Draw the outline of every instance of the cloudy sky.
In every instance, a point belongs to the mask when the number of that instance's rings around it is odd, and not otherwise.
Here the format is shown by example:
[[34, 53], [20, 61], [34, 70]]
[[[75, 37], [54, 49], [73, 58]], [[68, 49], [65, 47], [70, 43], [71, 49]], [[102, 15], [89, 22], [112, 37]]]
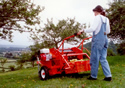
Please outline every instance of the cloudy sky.
[[[40, 7], [45, 7], [44, 11], [40, 13], [40, 16], [42, 21], [41, 25], [44, 25], [42, 24], [46, 23], [46, 19], [48, 18], [49, 19], [53, 18], [54, 23], [56, 24], [58, 21], [59, 20], [70, 18], [76, 18], [74, 19], [82, 24], [87, 23], [87, 24], [91, 24], [94, 17], [94, 15], [92, 11], [92, 9], [96, 7], [97, 5], [101, 5], [104, 8], [108, 8], [108, 3], [114, 1], [112, 0], [30, 0], [32, 1], [36, 4], [42, 6]], [[21, 34], [17, 32], [15, 32], [13, 37], [13, 43], [7, 42], [9, 41], [1, 40], [0, 39], [0, 44], [5, 45], [25, 45], [27, 46], [33, 44], [33, 43], [30, 39], [29, 41], [30, 37], [29, 39], [29, 34], [25, 33]]]

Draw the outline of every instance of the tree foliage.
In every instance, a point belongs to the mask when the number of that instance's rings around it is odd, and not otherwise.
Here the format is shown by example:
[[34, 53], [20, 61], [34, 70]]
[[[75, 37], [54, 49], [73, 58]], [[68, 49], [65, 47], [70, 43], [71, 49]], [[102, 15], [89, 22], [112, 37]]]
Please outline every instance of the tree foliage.
[[25, 62], [26, 62], [25, 58], [23, 58], [24, 56], [21, 57], [21, 58], [17, 60], [17, 65], [19, 65], [18, 69], [22, 69]]
[[0, 0], [0, 39], [5, 39], [11, 41], [12, 39], [12, 35], [13, 31], [26, 32], [32, 31], [32, 25], [39, 24], [40, 24], [40, 19], [38, 15], [39, 15], [39, 14], [43, 9], [40, 8], [40, 6], [37, 6], [30, 1], [32, 0]]
[[23, 53], [20, 58], [20, 59], [17, 60], [17, 64], [20, 65], [19, 68], [22, 68], [25, 62], [31, 62], [32, 67], [34, 67], [35, 62], [36, 58], [36, 54], [32, 51], [32, 52]]
[[[79, 23], [74, 20], [76, 19], [71, 19], [67, 18], [66, 20], [59, 20], [59, 22], [55, 25], [52, 20], [50, 21], [49, 19], [46, 25], [45, 23], [45, 26], [42, 31], [41, 29], [39, 30], [37, 30], [37, 32], [32, 34], [31, 36], [35, 43], [35, 46], [32, 46], [32, 49], [36, 47], [42, 47], [40, 48], [44, 47], [45, 48], [50, 47], [48, 48], [54, 47], [58, 48], [58, 44], [65, 38], [70, 36], [82, 29], [82, 28], [86, 27], [85, 23], [84, 25], [82, 25]], [[86, 37], [86, 35], [84, 34], [81, 35], [74, 38], [72, 38], [66, 41], [74, 44], [75, 44], [79, 42], [81, 38], [82, 39]]]
[[110, 19], [111, 31], [110, 35], [109, 36], [110, 38], [115, 39], [119, 39], [124, 40], [125, 38], [125, 0], [114, 0], [114, 2], [113, 3], [109, 3], [109, 7], [110, 5], [109, 9], [106, 10], [108, 18]]
[[31, 51], [33, 52], [28, 53], [29, 56], [27, 61], [31, 62], [32, 67], [36, 66], [35, 65], [35, 61], [37, 56], [36, 57], [37, 53], [36, 55], [37, 52]]

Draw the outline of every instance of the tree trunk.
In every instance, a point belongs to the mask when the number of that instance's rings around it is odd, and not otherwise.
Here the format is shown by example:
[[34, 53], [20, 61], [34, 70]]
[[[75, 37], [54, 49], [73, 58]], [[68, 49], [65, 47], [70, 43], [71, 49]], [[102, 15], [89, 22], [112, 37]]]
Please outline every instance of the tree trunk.
[[5, 72], [4, 66], [3, 68], [2, 66], [2, 71]]
[[32, 63], [32, 67], [34, 67], [34, 61], [30, 62]]
[[58, 49], [58, 43], [54, 43], [56, 44], [56, 49]]

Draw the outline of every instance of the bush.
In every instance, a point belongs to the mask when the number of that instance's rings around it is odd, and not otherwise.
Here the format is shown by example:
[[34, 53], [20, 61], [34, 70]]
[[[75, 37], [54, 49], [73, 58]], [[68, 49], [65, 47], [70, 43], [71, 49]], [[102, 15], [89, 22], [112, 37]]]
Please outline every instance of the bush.
[[125, 55], [125, 41], [123, 41], [120, 45], [119, 43], [117, 50], [118, 54], [123, 55]]
[[10, 65], [9, 67], [11, 71], [14, 71], [15, 70], [15, 66], [14, 65]]
[[107, 51], [107, 56], [114, 56], [117, 55], [113, 52], [114, 51], [108, 48]]
[[24, 69], [24, 66], [20, 66], [20, 65], [16, 67], [16, 70]]

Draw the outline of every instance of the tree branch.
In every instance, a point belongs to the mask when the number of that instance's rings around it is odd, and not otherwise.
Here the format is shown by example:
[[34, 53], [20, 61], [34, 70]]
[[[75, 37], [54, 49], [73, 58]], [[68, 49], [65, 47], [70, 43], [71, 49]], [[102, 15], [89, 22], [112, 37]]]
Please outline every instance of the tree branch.
[[17, 29], [11, 28], [3, 27], [3, 29], [12, 30], [24, 32], [32, 32], [30, 31], [23, 30], [21, 29]]

